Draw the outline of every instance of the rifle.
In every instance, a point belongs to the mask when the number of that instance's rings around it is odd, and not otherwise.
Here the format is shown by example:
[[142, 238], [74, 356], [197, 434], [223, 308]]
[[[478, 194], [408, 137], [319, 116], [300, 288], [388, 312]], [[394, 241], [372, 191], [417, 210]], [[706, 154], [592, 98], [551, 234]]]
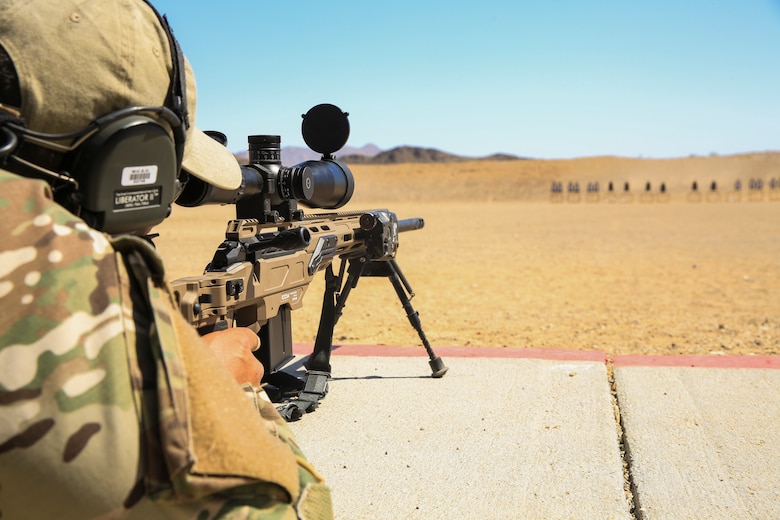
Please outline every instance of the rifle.
[[[347, 115], [334, 105], [318, 105], [303, 116], [303, 136], [310, 148], [323, 154], [320, 161], [307, 161], [290, 168], [281, 166], [279, 136], [249, 136], [250, 165], [242, 166], [243, 184], [238, 190], [222, 190], [197, 179], [189, 179], [176, 203], [190, 207], [209, 203], [236, 204], [236, 218], [228, 222], [225, 237], [202, 275], [173, 280], [172, 287], [183, 315], [202, 334], [232, 326], [248, 327], [257, 333], [262, 346], [255, 354], [265, 368], [264, 382], [273, 387], [269, 393], [286, 420], [297, 420], [303, 413], [313, 411], [326, 394], [331, 371], [330, 359], [334, 328], [342, 313], [349, 295], [363, 275], [387, 277], [428, 354], [432, 377], [441, 378], [448, 369], [433, 351], [411, 302], [414, 292], [395, 259], [399, 241], [399, 233], [420, 229], [425, 225], [422, 218], [398, 219], [395, 213], [386, 209], [308, 214], [298, 209], [297, 202], [319, 209], [339, 209], [348, 202], [354, 189], [354, 180], [347, 166], [333, 157], [332, 153], [344, 146], [349, 130]], [[305, 363], [306, 373], [304, 381], [282, 369], [292, 357], [291, 311], [302, 308], [304, 293], [319, 271], [325, 271], [325, 288], [318, 330], [313, 350]], [[332, 265], [337, 257], [341, 259], [337, 275]]]

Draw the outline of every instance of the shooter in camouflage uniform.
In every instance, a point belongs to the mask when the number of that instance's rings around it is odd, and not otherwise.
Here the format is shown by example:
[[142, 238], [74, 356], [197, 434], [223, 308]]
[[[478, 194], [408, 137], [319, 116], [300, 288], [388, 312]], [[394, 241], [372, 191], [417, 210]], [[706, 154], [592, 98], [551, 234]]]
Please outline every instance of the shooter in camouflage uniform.
[[[330, 491], [303, 456], [286, 425], [258, 388], [262, 368], [251, 354], [256, 336], [241, 328], [203, 339], [179, 316], [165, 281], [161, 260], [146, 240], [130, 235], [108, 237], [54, 202], [50, 183], [17, 175], [12, 141], [2, 125], [9, 120], [40, 132], [59, 133], [79, 128], [99, 116], [130, 105], [163, 105], [171, 79], [172, 41], [155, 11], [142, 0], [0, 0], [0, 179], [0, 500], [0, 518], [331, 518]], [[237, 187], [241, 173], [230, 153], [190, 125], [182, 169], [227, 190]], [[195, 113], [194, 79], [185, 65], [190, 117]]]

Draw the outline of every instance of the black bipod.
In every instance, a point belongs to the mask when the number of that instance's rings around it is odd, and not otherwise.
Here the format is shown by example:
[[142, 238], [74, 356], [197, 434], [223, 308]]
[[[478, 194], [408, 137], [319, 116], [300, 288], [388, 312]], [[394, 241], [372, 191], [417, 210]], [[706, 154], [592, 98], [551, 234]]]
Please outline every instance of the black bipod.
[[442, 378], [446, 373], [448, 368], [440, 357], [436, 356], [423, 330], [419, 314], [413, 307], [410, 300], [414, 295], [412, 288], [395, 260], [370, 261], [365, 256], [342, 260], [338, 276], [333, 273], [332, 265], [327, 267], [325, 275], [325, 289], [320, 321], [313, 351], [305, 365], [307, 372], [305, 384], [297, 399], [287, 404], [287, 409], [293, 407], [297, 409], [291, 418], [282, 413], [289, 420], [297, 419], [303, 412], [310, 412], [317, 408], [319, 402], [327, 393], [327, 383], [331, 373], [330, 358], [334, 328], [342, 313], [351, 290], [355, 288], [361, 276], [379, 276], [388, 278], [392, 284], [412, 326], [417, 332], [429, 357], [429, 364], [434, 378]]

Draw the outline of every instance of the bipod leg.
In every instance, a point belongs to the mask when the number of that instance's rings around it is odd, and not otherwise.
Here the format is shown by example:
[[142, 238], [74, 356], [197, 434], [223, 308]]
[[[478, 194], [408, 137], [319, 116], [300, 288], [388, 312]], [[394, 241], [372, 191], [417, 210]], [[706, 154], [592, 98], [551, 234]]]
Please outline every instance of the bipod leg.
[[330, 360], [333, 332], [335, 323], [334, 316], [336, 295], [340, 285], [340, 278], [333, 274], [332, 264], [326, 268], [325, 277], [325, 286], [320, 321], [313, 351], [305, 364], [307, 371], [304, 387], [298, 395], [298, 399], [290, 404], [299, 410], [298, 417], [301, 413], [314, 411], [323, 397], [327, 394], [330, 375], [331, 371]]
[[323, 397], [327, 394], [331, 370], [330, 359], [334, 329], [351, 289], [355, 287], [366, 262], [355, 259], [349, 261], [348, 278], [342, 290], [342, 283], [345, 265], [342, 260], [338, 276], [334, 274], [332, 265], [327, 266], [325, 274], [325, 286], [320, 321], [313, 351], [304, 365], [307, 371], [302, 390], [298, 393], [297, 400], [288, 403], [280, 413], [288, 420], [296, 420], [304, 413], [314, 411]]
[[[363, 257], [358, 258], [353, 258], [348, 260], [347, 279], [340, 291], [337, 297], [334, 312], [334, 327], [341, 316], [351, 290], [355, 288], [367, 264], [367, 260]], [[342, 260], [342, 263], [339, 275], [339, 285], [343, 276], [344, 263], [347, 260]]]
[[330, 372], [330, 357], [331, 353], [333, 332], [335, 323], [335, 305], [336, 295], [340, 285], [338, 277], [333, 274], [332, 264], [326, 268], [325, 277], [325, 287], [319, 325], [313, 351], [305, 365], [308, 370], [315, 370], [319, 371]]
[[437, 378], [443, 377], [448, 369], [444, 364], [441, 358], [436, 356], [423, 330], [419, 314], [413, 307], [409, 297], [414, 295], [410, 285], [403, 274], [395, 260], [390, 260], [382, 263], [387, 263], [387, 271], [386, 275], [390, 280], [402, 304], [411, 325], [417, 332], [423, 344], [430, 359], [429, 364], [432, 371], [432, 377]]

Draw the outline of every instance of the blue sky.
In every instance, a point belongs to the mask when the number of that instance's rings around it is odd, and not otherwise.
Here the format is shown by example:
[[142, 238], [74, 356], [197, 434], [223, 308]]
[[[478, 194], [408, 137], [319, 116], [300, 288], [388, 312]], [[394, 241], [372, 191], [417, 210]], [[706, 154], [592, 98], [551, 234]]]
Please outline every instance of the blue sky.
[[350, 146], [373, 143], [384, 149], [402, 145], [430, 147], [470, 157], [502, 152], [537, 158], [569, 158], [600, 155], [658, 158], [780, 150], [780, 0], [595, 0], [483, 1], [475, 2], [281, 0], [192, 1], [156, 0], [155, 6], [166, 14], [196, 74], [198, 89], [198, 127], [226, 132], [233, 152], [245, 149], [248, 134], [280, 134], [284, 146], [302, 146], [299, 117], [316, 103], [333, 103], [350, 113]]

